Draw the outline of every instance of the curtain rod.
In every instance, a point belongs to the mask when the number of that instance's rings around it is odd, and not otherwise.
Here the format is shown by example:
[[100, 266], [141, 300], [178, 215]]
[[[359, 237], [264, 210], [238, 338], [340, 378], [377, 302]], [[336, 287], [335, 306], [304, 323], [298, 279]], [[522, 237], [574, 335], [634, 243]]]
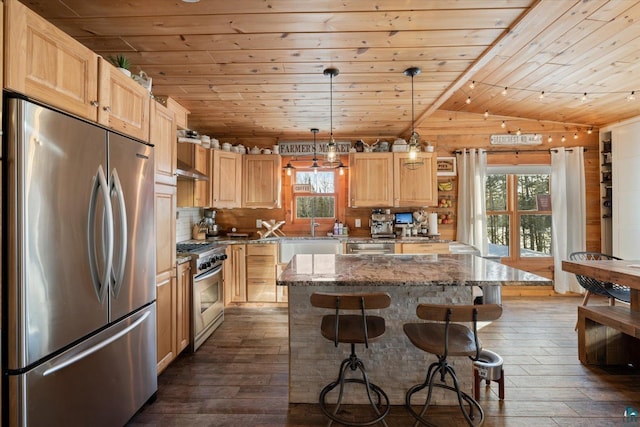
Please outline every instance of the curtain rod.
[[[485, 150], [487, 154], [513, 153], [519, 154], [520, 153], [541, 153], [555, 151], [559, 150], [556, 148], [549, 149], [519, 149], [497, 150]], [[451, 153], [456, 154], [462, 154], [462, 150], [455, 150]], [[573, 151], [575, 148], [565, 148], [565, 151]], [[587, 152], [588, 151], [586, 147], [582, 151]]]

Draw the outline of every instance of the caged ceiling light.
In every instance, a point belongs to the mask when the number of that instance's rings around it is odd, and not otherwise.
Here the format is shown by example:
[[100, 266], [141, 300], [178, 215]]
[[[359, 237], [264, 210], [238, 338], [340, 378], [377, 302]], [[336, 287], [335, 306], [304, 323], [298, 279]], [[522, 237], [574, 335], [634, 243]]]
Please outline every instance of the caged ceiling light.
[[328, 68], [323, 71], [325, 76], [330, 76], [330, 139], [327, 148], [324, 161], [322, 166], [334, 168], [339, 167], [340, 163], [339, 155], [337, 151], [337, 147], [334, 139], [333, 132], [332, 107], [333, 101], [333, 78], [339, 74], [339, 70], [336, 68]]
[[290, 161], [289, 161], [285, 167], [283, 168], [286, 172], [287, 176], [291, 176], [293, 172], [296, 168], [292, 165]]
[[410, 169], [415, 169], [420, 167], [424, 164], [424, 160], [417, 155], [420, 150], [419, 136], [414, 127], [414, 77], [422, 71], [417, 67], [410, 67], [405, 70], [404, 74], [411, 77], [411, 135], [409, 141], [409, 154], [408, 159], [404, 161], [404, 166]]

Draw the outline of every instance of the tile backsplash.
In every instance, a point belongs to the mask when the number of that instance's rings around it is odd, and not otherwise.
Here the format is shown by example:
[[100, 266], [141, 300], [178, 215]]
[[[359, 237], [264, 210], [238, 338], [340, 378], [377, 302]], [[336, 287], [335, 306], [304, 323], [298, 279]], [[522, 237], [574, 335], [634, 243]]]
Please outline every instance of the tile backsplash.
[[176, 223], [176, 242], [180, 242], [191, 239], [193, 225], [197, 224], [202, 218], [203, 214], [201, 208], [177, 208], [178, 217]]

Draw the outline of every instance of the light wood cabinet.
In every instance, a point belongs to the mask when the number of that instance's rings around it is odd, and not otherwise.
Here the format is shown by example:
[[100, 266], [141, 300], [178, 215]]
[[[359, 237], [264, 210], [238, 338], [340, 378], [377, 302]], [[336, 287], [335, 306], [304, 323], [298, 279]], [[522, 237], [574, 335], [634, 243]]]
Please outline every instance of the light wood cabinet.
[[143, 140], [149, 140], [149, 121], [150, 95], [148, 91], [102, 58], [99, 58], [99, 97], [98, 122], [111, 128]]
[[349, 206], [353, 208], [358, 207], [381, 207], [393, 205], [393, 157], [388, 153], [350, 153], [349, 160]]
[[6, 0], [6, 57], [10, 58], [5, 67], [5, 87], [27, 95], [58, 108], [102, 124], [131, 136], [147, 141], [149, 137], [149, 119], [150, 97], [149, 92], [130, 78], [120, 72], [105, 60], [35, 13], [15, 0]]
[[176, 236], [175, 219], [176, 205], [175, 201], [176, 195], [176, 187], [160, 184], [156, 184], [155, 188], [156, 244], [156, 274], [162, 274], [171, 271], [175, 268], [176, 256]]
[[246, 245], [238, 245], [234, 244], [227, 246], [226, 252], [227, 258], [224, 262], [223, 274], [224, 286], [224, 295], [225, 305], [231, 303], [247, 301], [246, 288]]
[[280, 156], [275, 154], [265, 155], [249, 155], [244, 155], [243, 164], [242, 193], [242, 207], [249, 208], [276, 208], [280, 207], [281, 182], [281, 160]]
[[419, 152], [418, 158], [423, 160], [423, 164], [415, 168], [406, 167], [405, 164], [409, 157], [409, 153], [393, 153], [394, 171], [394, 177], [393, 181], [394, 189], [394, 195], [393, 206], [398, 207], [414, 207], [435, 206], [438, 204], [437, 181], [437, 157], [436, 153]]
[[176, 279], [174, 275], [170, 273], [157, 276], [156, 283], [156, 295], [157, 359], [157, 371], [159, 375], [177, 356], [176, 337], [176, 324], [175, 319], [176, 311]]
[[175, 207], [176, 187], [160, 184], [156, 184], [155, 197], [156, 237], [156, 301], [157, 319], [157, 365], [158, 373], [165, 369], [177, 355], [176, 336], [176, 271], [175, 267], [176, 257]]
[[177, 272], [176, 295], [176, 312], [175, 316], [176, 322], [176, 337], [177, 355], [189, 346], [190, 340], [191, 305], [192, 279], [191, 263], [187, 262], [177, 265]]
[[404, 163], [408, 157], [408, 153], [350, 153], [349, 193], [349, 207], [412, 207], [433, 206], [437, 205], [437, 154], [422, 152], [417, 155], [424, 160], [424, 164], [417, 168], [413, 169], [405, 167]]
[[242, 206], [242, 154], [235, 153], [218, 150], [213, 150], [211, 170], [212, 186], [212, 207], [219, 208], [237, 208]]
[[157, 332], [157, 373], [161, 373], [190, 343], [190, 301], [192, 282], [192, 275], [190, 263], [186, 262], [177, 266], [177, 274], [175, 274], [176, 266], [173, 273], [158, 276], [156, 288]]
[[176, 125], [173, 111], [156, 102], [151, 102], [150, 125], [150, 143], [155, 146], [154, 154], [155, 162], [155, 179], [157, 183], [162, 183], [176, 186], [176, 163], [177, 149], [175, 141], [175, 137]]
[[166, 97], [165, 99], [166, 107], [170, 110], [174, 112], [176, 122], [176, 126], [180, 129], [188, 129], [188, 116], [191, 112], [172, 98]]
[[247, 270], [247, 289], [246, 293], [248, 302], [276, 302], [276, 269], [278, 245], [274, 244], [251, 244], [247, 246], [247, 258], [246, 262]]
[[27, 95], [51, 105], [93, 121], [97, 121], [98, 91], [98, 58], [96, 54], [20, 3], [16, 0], [5, 0], [6, 21], [5, 57], [10, 59], [5, 63], [5, 87]]
[[[447, 254], [451, 253], [449, 243], [437, 242], [418, 242], [416, 243], [404, 243], [396, 244], [396, 252], [404, 254]], [[398, 245], [400, 246], [400, 250], [398, 252]]]
[[205, 176], [209, 177], [209, 180], [189, 179], [178, 181], [179, 194], [178, 205], [182, 207], [207, 207], [211, 205], [211, 188], [212, 182], [210, 170], [211, 164], [211, 150], [198, 144], [188, 143], [177, 143], [177, 159]]

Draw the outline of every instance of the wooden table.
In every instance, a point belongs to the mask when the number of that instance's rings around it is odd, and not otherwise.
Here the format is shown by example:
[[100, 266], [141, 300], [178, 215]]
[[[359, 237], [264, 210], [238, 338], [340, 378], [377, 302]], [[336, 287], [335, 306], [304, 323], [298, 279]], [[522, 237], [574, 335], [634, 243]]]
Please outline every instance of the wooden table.
[[568, 261], [562, 261], [562, 269], [568, 272], [597, 279], [602, 281], [614, 283], [631, 287], [631, 302], [630, 307], [632, 311], [640, 311], [640, 260], [603, 260], [581, 261]]
[[634, 260], [594, 260], [590, 261], [562, 261], [562, 269], [568, 272], [630, 287], [631, 295], [631, 302], [629, 306], [624, 305], [610, 306], [578, 306], [578, 349], [580, 361], [584, 364], [599, 364], [608, 365], [631, 364], [640, 368], [640, 261]]

